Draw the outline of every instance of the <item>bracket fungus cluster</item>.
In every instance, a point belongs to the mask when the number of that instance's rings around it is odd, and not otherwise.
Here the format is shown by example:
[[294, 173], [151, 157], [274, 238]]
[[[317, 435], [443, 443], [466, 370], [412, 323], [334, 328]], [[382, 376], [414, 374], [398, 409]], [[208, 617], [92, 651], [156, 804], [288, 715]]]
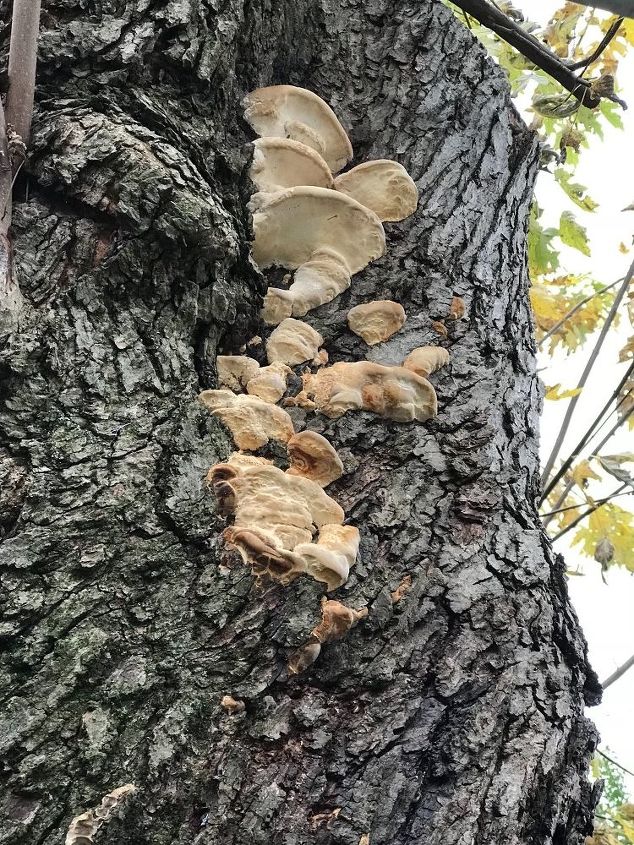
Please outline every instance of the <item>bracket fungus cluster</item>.
[[[345, 583], [358, 555], [360, 536], [356, 527], [344, 524], [345, 513], [323, 488], [342, 477], [344, 467], [334, 447], [319, 433], [307, 430], [295, 433], [291, 416], [276, 403], [299, 406], [334, 419], [351, 410], [371, 411], [395, 422], [426, 421], [437, 414], [436, 394], [427, 377], [448, 361], [448, 352], [437, 347], [418, 347], [397, 367], [368, 361], [340, 362], [328, 367], [323, 336], [300, 317], [337, 297], [351, 285], [351, 278], [385, 253], [386, 242], [383, 222], [401, 221], [415, 211], [418, 199], [417, 186], [400, 163], [384, 159], [366, 162], [339, 174], [353, 157], [351, 143], [332, 109], [314, 93], [288, 84], [257, 89], [244, 97], [245, 119], [257, 134], [249, 176], [257, 189], [249, 202], [253, 223], [252, 255], [260, 269], [275, 267], [291, 270], [278, 287], [268, 287], [261, 314], [262, 322], [271, 329], [265, 342], [268, 367], [245, 355], [222, 355], [217, 357], [218, 389], [203, 391], [199, 400], [228, 427], [239, 451], [209, 470], [208, 481], [217, 499], [219, 512], [231, 521], [223, 533], [226, 546], [236, 550], [255, 575], [287, 585], [302, 575], [311, 577], [333, 592]], [[333, 599], [322, 599], [322, 622], [313, 629], [307, 642], [290, 657], [289, 672], [298, 673], [316, 661], [323, 644], [340, 639], [367, 614], [367, 609], [353, 610]], [[383, 300], [357, 305], [348, 312], [348, 327], [371, 345], [385, 341], [402, 328], [407, 315], [399, 302]], [[286, 445], [290, 466], [284, 471], [270, 459], [244, 453], [265, 447], [271, 439]], [[302, 390], [289, 396], [289, 376], [302, 364]]]

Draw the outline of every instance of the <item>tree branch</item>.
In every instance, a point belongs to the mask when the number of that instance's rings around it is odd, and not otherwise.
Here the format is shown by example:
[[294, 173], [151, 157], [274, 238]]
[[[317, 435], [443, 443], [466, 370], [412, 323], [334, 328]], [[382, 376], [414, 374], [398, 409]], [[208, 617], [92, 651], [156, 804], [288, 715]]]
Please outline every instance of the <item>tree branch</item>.
[[629, 659], [614, 671], [601, 685], [604, 690], [616, 681], [634, 665], [634, 654]]
[[40, 10], [41, 0], [14, 0], [12, 18], [8, 70], [9, 85], [6, 102], [6, 121], [22, 139], [24, 143], [28, 144], [33, 109]]
[[552, 538], [553, 543], [559, 539], [575, 527], [588, 516], [601, 507], [607, 502], [619, 494], [629, 485], [623, 484], [610, 494], [610, 495], [592, 506]]
[[[541, 499], [542, 503], [565, 474], [581, 451], [607, 421], [612, 414], [619, 409], [629, 395], [629, 391], [624, 397], [619, 400], [619, 394], [634, 370], [634, 361], [629, 366], [615, 389], [580, 440], [572, 450], [546, 488]], [[614, 399], [618, 400], [616, 406], [603, 422], [600, 422]], [[617, 428], [622, 422], [618, 422]], [[600, 445], [595, 451], [602, 447]]]
[[596, 61], [617, 33], [624, 19], [623, 16], [614, 21], [595, 50], [590, 56], [580, 61], [568, 64], [569, 70], [574, 70], [582, 68], [586, 68], [595, 61]]
[[614, 287], [624, 280], [621, 278], [586, 297], [565, 314], [560, 321], [545, 334], [540, 340], [537, 345], [539, 348], [565, 323], [574, 316], [577, 311], [594, 298], [601, 295]]
[[[632, 262], [603, 325], [600, 334], [579, 380], [576, 388], [583, 388], [598, 357], [608, 331], [613, 322], [619, 307], [628, 289], [631, 280], [634, 274], [634, 262]], [[542, 476], [542, 485], [545, 487], [568, 430], [570, 422], [579, 398], [579, 393], [570, 400], [566, 413], [554, 445], [546, 462]], [[543, 494], [541, 501], [545, 498]]]
[[601, 100], [592, 89], [589, 82], [578, 76], [554, 53], [544, 44], [500, 11], [484, 0], [451, 0], [460, 8], [469, 14], [512, 46], [528, 59], [555, 79], [582, 104], [589, 108], [597, 108]]

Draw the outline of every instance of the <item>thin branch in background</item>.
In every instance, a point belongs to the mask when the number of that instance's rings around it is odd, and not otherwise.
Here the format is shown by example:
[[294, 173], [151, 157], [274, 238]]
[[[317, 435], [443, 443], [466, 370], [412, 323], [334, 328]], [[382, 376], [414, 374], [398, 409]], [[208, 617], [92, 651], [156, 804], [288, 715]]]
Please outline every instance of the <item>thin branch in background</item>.
[[624, 21], [624, 17], [620, 17], [614, 21], [605, 34], [595, 51], [588, 57], [582, 60], [568, 64], [569, 70], [575, 70], [581, 68], [587, 69], [588, 66], [598, 59], [603, 52], [617, 33]]
[[587, 296], [562, 317], [563, 318], [541, 338], [537, 345], [539, 349], [552, 335], [558, 331], [560, 327], [570, 319], [586, 304], [594, 298], [601, 295], [610, 290], [624, 280], [622, 276], [621, 278], [610, 284]]
[[[553, 543], [558, 540], [579, 524], [583, 520], [601, 507], [607, 502], [619, 495], [628, 485], [627, 484], [623, 484], [619, 487], [603, 501], [596, 503], [578, 517], [571, 523], [563, 529], [551, 539]], [[632, 491], [628, 491], [628, 494], [632, 495]]]
[[25, 144], [28, 144], [33, 109], [40, 11], [41, 0], [13, 0], [13, 5], [8, 70], [9, 86], [6, 101], [6, 121], [21, 138]]
[[596, 752], [605, 759], [618, 768], [625, 772], [629, 775], [634, 776], [634, 772], [631, 771], [620, 764], [615, 760], [597, 748]]
[[484, 0], [452, 0], [455, 4], [516, 49], [530, 61], [543, 70], [558, 82], [586, 107], [595, 109], [600, 104], [601, 98], [597, 96], [590, 83], [578, 76], [553, 52], [544, 44], [500, 11]]
[[[634, 262], [632, 262], [603, 325], [601, 331], [577, 385], [578, 390], [584, 387], [600, 352], [608, 332], [616, 316], [619, 307], [628, 289], [631, 280], [634, 274]], [[542, 476], [542, 484], [545, 488], [564, 440], [567, 434], [571, 419], [579, 399], [579, 394], [571, 398], [554, 445], [548, 458]]]
[[[619, 399], [620, 392], [634, 371], [634, 360], [628, 368], [617, 386], [589, 427], [548, 484], [540, 501], [543, 502], [568, 470], [581, 451], [587, 444], [602, 428], [613, 413], [617, 412], [619, 408], [629, 397], [629, 392]], [[618, 400], [615, 407], [602, 422], [602, 419], [614, 400]], [[598, 452], [601, 447], [597, 447], [594, 451]], [[622, 424], [621, 420], [617, 426]]]
[[[586, 501], [573, 505], [571, 505], [553, 510], [541, 515], [542, 517], [551, 516], [561, 513], [581, 508], [589, 503]], [[595, 504], [604, 504], [611, 500], [611, 499], [626, 495], [631, 495], [631, 491], [628, 490], [612, 496], [605, 497], [595, 500]]]
[[634, 654], [629, 659], [614, 671], [601, 685], [604, 690], [606, 689], [626, 673], [634, 664]]

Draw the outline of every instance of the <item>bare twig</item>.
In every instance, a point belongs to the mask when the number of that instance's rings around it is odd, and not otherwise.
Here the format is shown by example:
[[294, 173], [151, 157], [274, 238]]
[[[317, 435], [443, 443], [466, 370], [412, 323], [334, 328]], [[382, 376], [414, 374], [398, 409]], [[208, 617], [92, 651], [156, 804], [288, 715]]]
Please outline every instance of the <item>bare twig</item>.
[[[541, 515], [543, 517], [552, 516], [564, 512], [581, 508], [589, 503], [586, 501], [573, 505], [571, 505], [553, 510]], [[595, 504], [604, 504], [617, 497], [625, 495], [631, 495], [631, 491], [628, 490], [621, 493], [605, 497], [595, 500]]]
[[[630, 266], [603, 325], [601, 331], [577, 385], [577, 388], [583, 388], [590, 374], [602, 347], [606, 336], [614, 320], [620, 305], [628, 289], [631, 280], [634, 274], [634, 261]], [[546, 462], [542, 476], [542, 484], [545, 488], [569, 427], [570, 422], [579, 398], [579, 394], [571, 398], [554, 445]]]
[[618, 284], [623, 281], [623, 277], [591, 294], [586, 297], [565, 314], [563, 318], [543, 336], [537, 344], [538, 348], [557, 332], [559, 328], [576, 314], [578, 310], [594, 298], [610, 290]]
[[[605, 424], [611, 415], [616, 412], [629, 396], [630, 390], [619, 399], [620, 392], [634, 371], [634, 360], [626, 370], [619, 383], [589, 427], [563, 463], [545, 489], [541, 501], [543, 502], [568, 470], [581, 451]], [[616, 406], [608, 415], [605, 420], [601, 421], [614, 400], [618, 400]], [[616, 430], [622, 422], [619, 422], [612, 431]], [[600, 445], [595, 451], [599, 451]]]
[[601, 685], [604, 690], [608, 688], [612, 684], [625, 674], [634, 664], [634, 655], [633, 655], [614, 671]]
[[627, 484], [623, 484], [611, 494], [603, 500], [596, 503], [583, 513], [567, 526], [552, 538], [552, 543], [559, 539], [575, 527], [588, 516], [590, 515], [623, 491]]
[[620, 764], [615, 760], [597, 748], [596, 753], [597, 753], [612, 764], [623, 771], [632, 776], [634, 776], [634, 772], [631, 771]]
[[553, 52], [544, 44], [500, 11], [484, 0], [452, 0], [458, 7], [465, 11], [516, 49], [530, 61], [550, 75], [584, 105], [589, 108], [597, 108], [601, 100], [592, 89], [589, 82], [579, 77]]
[[593, 53], [588, 57], [584, 59], [568, 65], [569, 69], [573, 70], [581, 68], [586, 68], [595, 61], [596, 61], [617, 33], [624, 19], [623, 16], [614, 21]]
[[13, 0], [13, 7], [8, 70], [9, 85], [6, 103], [6, 120], [27, 145], [29, 139], [34, 97], [37, 50], [37, 41], [39, 26], [41, 0]]

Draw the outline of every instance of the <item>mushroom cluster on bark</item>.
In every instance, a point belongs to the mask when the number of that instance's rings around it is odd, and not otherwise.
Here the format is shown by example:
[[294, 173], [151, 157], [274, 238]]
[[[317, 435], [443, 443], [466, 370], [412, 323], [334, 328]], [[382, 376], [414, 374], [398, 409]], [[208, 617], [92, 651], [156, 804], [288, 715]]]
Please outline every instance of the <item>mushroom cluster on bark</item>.
[[[217, 358], [218, 389], [203, 391], [199, 400], [228, 427], [240, 451], [212, 467], [207, 478], [218, 501], [219, 512], [232, 520], [223, 535], [227, 547], [236, 549], [258, 578], [266, 577], [285, 586], [304, 574], [324, 583], [328, 593], [345, 584], [359, 551], [360, 534], [354, 526], [344, 525], [345, 513], [322, 489], [342, 476], [345, 468], [334, 447], [319, 433], [307, 430], [295, 433], [291, 418], [277, 403], [296, 405], [334, 419], [351, 410], [367, 410], [399, 423], [428, 420], [437, 414], [436, 392], [427, 377], [450, 359], [447, 351], [438, 347], [419, 347], [410, 352], [399, 367], [365, 360], [337, 363], [328, 368], [323, 336], [300, 318], [337, 297], [350, 287], [352, 277], [386, 252], [384, 222], [402, 221], [417, 209], [418, 188], [403, 166], [392, 160], [366, 161], [340, 174], [354, 156], [348, 136], [331, 108], [313, 92], [287, 84], [256, 89], [244, 98], [245, 119], [257, 134], [249, 175], [257, 190], [249, 202], [253, 223], [252, 257], [261, 270], [276, 267], [293, 271], [281, 282], [289, 287], [268, 287], [261, 312], [268, 367], [246, 355], [222, 355]], [[318, 658], [323, 643], [341, 638], [367, 614], [367, 608], [352, 610], [334, 599], [322, 599], [322, 621], [289, 660], [289, 672], [300, 673]], [[383, 300], [357, 305], [348, 312], [348, 327], [370, 346], [385, 342], [403, 327], [407, 316], [399, 302]], [[244, 453], [265, 447], [271, 439], [286, 444], [290, 465], [285, 472], [267, 458]], [[303, 366], [301, 391], [287, 390], [293, 367]]]

